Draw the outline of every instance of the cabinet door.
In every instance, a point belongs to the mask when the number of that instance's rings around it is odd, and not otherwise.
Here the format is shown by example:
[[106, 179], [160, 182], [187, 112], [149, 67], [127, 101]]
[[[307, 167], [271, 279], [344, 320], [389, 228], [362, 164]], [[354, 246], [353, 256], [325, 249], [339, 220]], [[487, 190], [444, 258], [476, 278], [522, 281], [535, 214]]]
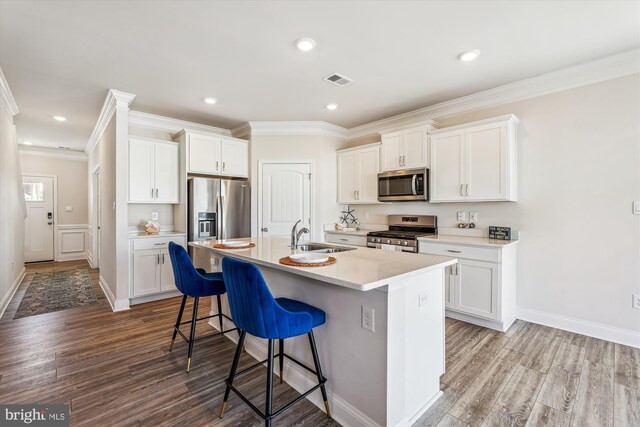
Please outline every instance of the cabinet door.
[[434, 202], [443, 201], [460, 201], [466, 199], [463, 195], [464, 173], [464, 158], [465, 134], [463, 130], [431, 135], [431, 152], [430, 185], [431, 190], [430, 201]]
[[382, 169], [383, 171], [400, 169], [402, 167], [401, 162], [401, 157], [403, 154], [403, 136], [401, 132], [393, 132], [395, 133], [384, 134], [382, 138], [381, 151], [381, 157]]
[[175, 143], [155, 143], [155, 165], [154, 169], [155, 183], [155, 201], [167, 203], [179, 203], [179, 145]]
[[221, 174], [232, 176], [244, 177], [248, 176], [248, 145], [246, 142], [222, 139], [222, 151], [221, 158], [222, 162], [221, 167]]
[[403, 167], [410, 168], [428, 167], [428, 135], [425, 128], [417, 128], [415, 129], [411, 129], [404, 131], [404, 158]]
[[160, 259], [160, 251], [137, 251], [133, 253], [133, 296], [136, 297], [144, 295], [156, 293], [160, 291], [159, 263]]
[[176, 290], [175, 281], [172, 266], [171, 260], [169, 254], [167, 250], [162, 250], [160, 253], [160, 289], [163, 291], [167, 291]]
[[338, 203], [346, 204], [351, 203], [356, 201], [358, 165], [359, 161], [357, 152], [349, 152], [345, 153], [339, 153], [337, 161], [338, 165], [338, 177], [337, 181], [338, 189]]
[[506, 124], [501, 123], [472, 127], [466, 130], [466, 183], [465, 192], [468, 200], [507, 200], [507, 179], [508, 145]]
[[221, 163], [221, 138], [194, 134], [189, 134], [188, 157], [188, 172], [207, 174], [220, 174], [222, 166]]
[[358, 155], [358, 162], [357, 191], [357, 202], [369, 202], [378, 203], [378, 180], [377, 176], [379, 171], [379, 150], [377, 147], [361, 151]]
[[469, 314], [490, 319], [497, 319], [498, 289], [498, 264], [478, 261], [459, 259], [458, 266], [458, 273], [455, 300], [455, 309]]
[[154, 143], [150, 141], [130, 139], [129, 144], [129, 202], [148, 202], [153, 201], [155, 195], [153, 179], [154, 171]]

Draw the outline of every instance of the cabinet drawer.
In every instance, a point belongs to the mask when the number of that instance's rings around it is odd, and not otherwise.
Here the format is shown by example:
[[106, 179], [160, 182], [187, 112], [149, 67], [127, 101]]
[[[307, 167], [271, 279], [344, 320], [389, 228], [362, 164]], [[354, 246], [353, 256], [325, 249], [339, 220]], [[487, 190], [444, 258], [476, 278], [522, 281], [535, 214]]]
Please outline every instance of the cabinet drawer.
[[423, 253], [448, 256], [467, 259], [471, 259], [494, 262], [501, 262], [501, 254], [500, 249], [487, 248], [471, 246], [458, 245], [452, 244], [432, 243], [420, 241], [418, 244], [420, 253]]
[[325, 238], [326, 242], [340, 244], [366, 247], [366, 237], [364, 236], [346, 235], [330, 233], [325, 233]]
[[163, 237], [145, 238], [133, 239], [133, 245], [132, 247], [134, 251], [140, 250], [157, 249], [166, 249], [170, 241], [172, 241], [185, 247], [185, 236], [173, 236], [171, 237]]

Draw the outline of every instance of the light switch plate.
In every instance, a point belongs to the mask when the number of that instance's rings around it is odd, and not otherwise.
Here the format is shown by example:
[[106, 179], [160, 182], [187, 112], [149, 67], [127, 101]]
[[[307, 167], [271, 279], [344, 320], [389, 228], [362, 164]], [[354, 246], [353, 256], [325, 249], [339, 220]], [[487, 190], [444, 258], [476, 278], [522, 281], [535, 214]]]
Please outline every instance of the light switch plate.
[[64, 212], [71, 212], [73, 211], [73, 207], [71, 206], [65, 206], [64, 210], [66, 211]]
[[419, 307], [421, 307], [427, 304], [428, 300], [428, 291], [427, 293], [426, 291], [419, 294]]
[[640, 215], [640, 201], [634, 201], [633, 204], [633, 214], [636, 215]]
[[477, 212], [475, 211], [470, 211], [469, 214], [469, 221], [474, 223], [477, 222], [478, 216]]
[[466, 212], [464, 211], [458, 211], [457, 214], [457, 221], [466, 221]]

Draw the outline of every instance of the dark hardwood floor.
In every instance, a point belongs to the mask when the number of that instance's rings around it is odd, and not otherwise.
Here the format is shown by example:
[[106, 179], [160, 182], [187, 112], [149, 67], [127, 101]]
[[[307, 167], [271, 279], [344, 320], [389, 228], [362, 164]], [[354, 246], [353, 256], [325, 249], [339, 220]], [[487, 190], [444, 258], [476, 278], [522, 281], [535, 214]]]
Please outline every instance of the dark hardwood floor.
[[[264, 422], [232, 393], [223, 420], [218, 416], [225, 387], [223, 381], [228, 375], [235, 348], [231, 341], [223, 336], [196, 342], [190, 373], [185, 373], [187, 344], [178, 338], [172, 352], [168, 351], [172, 329], [182, 299], [176, 298], [134, 306], [131, 310], [113, 313], [98, 283], [98, 270], [90, 269], [86, 261], [30, 264], [24, 280], [0, 321], [0, 403], [65, 403], [70, 405], [71, 426], [160, 426], [169, 425], [261, 426]], [[99, 304], [17, 319], [13, 317], [30, 282], [37, 272], [56, 271], [78, 267], [87, 267]], [[311, 426], [333, 426], [338, 425], [306, 399], [275, 420], [274, 426], [306, 425]], [[266, 384], [266, 368], [260, 368], [238, 380], [239, 388], [262, 408]], [[274, 409], [298, 396], [297, 392], [287, 385], [274, 380]], [[210, 310], [208, 298], [201, 298], [199, 316], [206, 316]], [[239, 369], [254, 364], [255, 360], [245, 353], [241, 359]], [[213, 332], [205, 321], [201, 321], [197, 332], [199, 336]], [[191, 314], [191, 298], [184, 314]]]
[[[88, 269], [99, 304], [13, 320], [22, 296], [36, 272], [88, 267], [87, 262], [29, 264], [25, 279], [0, 321], [0, 403], [66, 403], [70, 405], [72, 425], [120, 426], [137, 425], [153, 426], [172, 425], [260, 426], [262, 421], [232, 393], [223, 420], [218, 415], [226, 377], [233, 356], [234, 344], [225, 338], [219, 337], [196, 343], [191, 372], [185, 373], [186, 344], [178, 339], [173, 352], [168, 352], [172, 325], [179, 307], [179, 298], [139, 305], [128, 311], [113, 313], [98, 284], [98, 270]], [[446, 327], [446, 349], [447, 371], [441, 380], [444, 394], [413, 426], [569, 426], [584, 427], [640, 425], [640, 350], [518, 320], [506, 334], [447, 318]], [[276, 421], [277, 426], [303, 425], [314, 426], [338, 425], [305, 399]], [[259, 369], [242, 379], [240, 388], [261, 405], [264, 400], [265, 370]], [[275, 380], [276, 407], [298, 395], [296, 391]], [[209, 301], [202, 299], [199, 316], [209, 313]], [[202, 321], [197, 334], [211, 333], [211, 328]], [[254, 359], [243, 353], [241, 366], [248, 366]]]

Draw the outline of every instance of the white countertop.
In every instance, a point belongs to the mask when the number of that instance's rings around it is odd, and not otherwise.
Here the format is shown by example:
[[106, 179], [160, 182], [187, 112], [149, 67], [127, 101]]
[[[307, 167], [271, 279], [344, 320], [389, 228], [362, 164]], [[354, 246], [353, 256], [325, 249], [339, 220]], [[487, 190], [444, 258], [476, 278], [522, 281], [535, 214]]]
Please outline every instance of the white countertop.
[[343, 231], [326, 229], [324, 232], [326, 233], [344, 235], [362, 236], [366, 237], [368, 233], [373, 230], [369, 230], [349, 231]]
[[386, 251], [369, 248], [357, 248], [350, 251], [328, 254], [338, 260], [335, 264], [322, 267], [291, 267], [279, 263], [279, 259], [297, 252], [289, 248], [289, 237], [259, 237], [233, 240], [251, 241], [257, 245], [253, 248], [241, 250], [229, 250], [212, 248], [218, 241], [189, 242], [189, 246], [195, 247], [247, 261], [260, 265], [270, 267], [317, 280], [362, 291], [367, 291], [388, 285], [401, 280], [457, 263], [457, 258], [433, 255]]
[[513, 244], [518, 243], [518, 240], [504, 240], [490, 239], [487, 237], [474, 237], [440, 234], [435, 236], [429, 236], [419, 237], [417, 241], [421, 241], [433, 243], [443, 243], [460, 244], [474, 246], [492, 247], [497, 248]]
[[172, 231], [162, 231], [158, 234], [147, 234], [143, 231], [138, 232], [131, 232], [129, 236], [130, 239], [137, 238], [152, 238], [165, 237], [182, 236], [186, 236], [186, 233], [182, 232]]

